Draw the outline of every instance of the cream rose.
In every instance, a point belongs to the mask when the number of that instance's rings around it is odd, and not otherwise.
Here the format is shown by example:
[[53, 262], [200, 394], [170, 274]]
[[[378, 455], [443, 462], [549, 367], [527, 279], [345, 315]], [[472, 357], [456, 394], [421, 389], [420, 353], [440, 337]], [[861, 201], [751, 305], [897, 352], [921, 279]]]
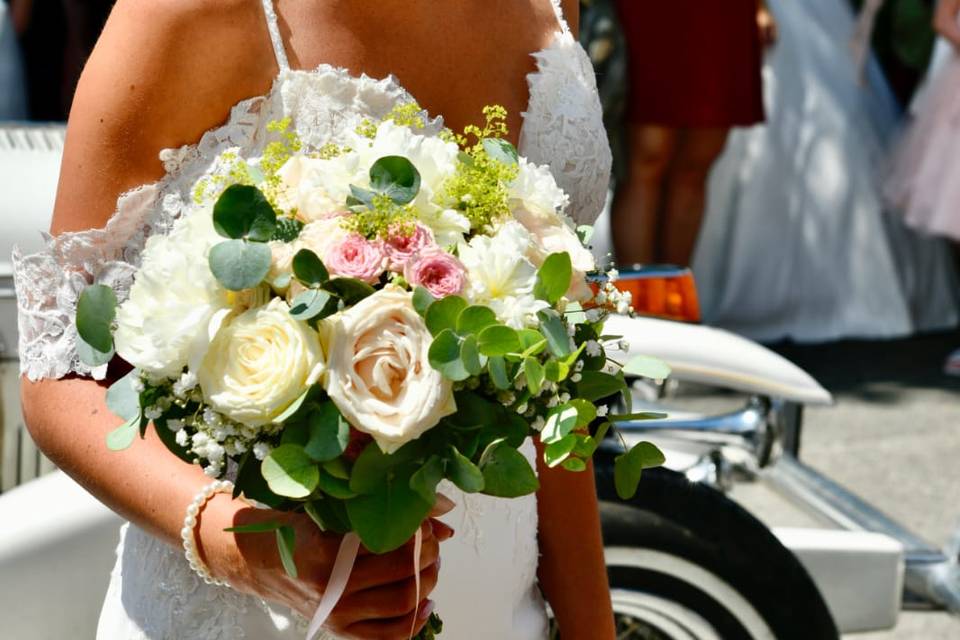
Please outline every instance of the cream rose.
[[263, 426], [278, 416], [311, 385], [319, 380], [325, 368], [324, 357], [318, 334], [306, 324], [291, 317], [288, 306], [283, 300], [275, 298], [265, 306], [248, 310], [224, 324], [213, 339], [196, 372], [207, 403], [214, 409], [236, 421], [252, 427]]
[[428, 352], [432, 338], [424, 322], [413, 307], [410, 293], [390, 287], [375, 293], [334, 318], [329, 327], [327, 392], [341, 412], [355, 428], [372, 436], [384, 452], [391, 453], [436, 425], [440, 419], [456, 411], [451, 382], [429, 365]]

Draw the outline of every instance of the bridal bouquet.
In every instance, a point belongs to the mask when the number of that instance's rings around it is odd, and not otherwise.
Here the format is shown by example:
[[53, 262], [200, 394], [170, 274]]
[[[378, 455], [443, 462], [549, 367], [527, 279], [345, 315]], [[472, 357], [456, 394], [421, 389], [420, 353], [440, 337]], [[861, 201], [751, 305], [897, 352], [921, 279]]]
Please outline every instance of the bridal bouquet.
[[[590, 286], [587, 277], [596, 267], [584, 244], [589, 228], [576, 229], [564, 211], [568, 200], [546, 167], [528, 162], [505, 139], [505, 111], [487, 107], [484, 126], [433, 135], [417, 105], [404, 105], [379, 122], [364, 121], [345, 144], [306, 150], [285, 120], [270, 124], [274, 138], [254, 160], [229, 151], [219, 157], [210, 176], [195, 185], [192, 205], [167, 235], [149, 237], [128, 299], [118, 306], [115, 292], [102, 285], [89, 286], [79, 298], [76, 321], [81, 357], [93, 366], [108, 362], [115, 353], [135, 368], [106, 392], [109, 408], [127, 421], [106, 439], [110, 449], [125, 449], [152, 424], [166, 447], [186, 461], [201, 465], [208, 476], [235, 478], [235, 494], [277, 509], [304, 511], [322, 530], [355, 534], [372, 553], [387, 553], [409, 541], [435, 504], [438, 483], [448, 480], [465, 492], [512, 499], [538, 490], [537, 474], [519, 448], [529, 436], [541, 441], [545, 465], [579, 473], [616, 420], [654, 417], [648, 414], [610, 415], [602, 400], [627, 390], [622, 367], [608, 358], [604, 349], [621, 338], [603, 335], [602, 322], [609, 311], [628, 312], [630, 301], [609, 282]], [[663, 462], [654, 445], [642, 443], [616, 460], [616, 485], [624, 497], [635, 493], [642, 469]], [[293, 529], [277, 525], [276, 535], [285, 568], [295, 576]], [[656, 361], [628, 363], [633, 373], [661, 379], [669, 372]], [[440, 631], [434, 618], [422, 637]]]

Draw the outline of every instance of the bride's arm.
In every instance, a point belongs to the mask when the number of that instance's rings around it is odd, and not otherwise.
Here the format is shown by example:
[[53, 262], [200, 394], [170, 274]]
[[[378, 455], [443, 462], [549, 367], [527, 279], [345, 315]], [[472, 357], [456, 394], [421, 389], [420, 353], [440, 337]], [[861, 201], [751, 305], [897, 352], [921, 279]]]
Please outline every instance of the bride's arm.
[[584, 472], [571, 472], [560, 469], [549, 469], [542, 462], [543, 449], [538, 446], [538, 471], [541, 485], [538, 495], [539, 541], [541, 554], [538, 574], [541, 585], [557, 619], [563, 637], [576, 639], [607, 640], [615, 637], [614, 621], [604, 558], [597, 499], [592, 462]]
[[[81, 78], [70, 118], [53, 223], [54, 233], [104, 226], [121, 192], [162, 176], [158, 150], [197, 140], [203, 131], [222, 122], [234, 102], [267, 91], [276, 71], [258, 0], [120, 0]], [[196, 467], [182, 463], [167, 451], [152, 432], [124, 452], [108, 452], [103, 438], [121, 422], [104, 405], [105, 384], [75, 376], [22, 384], [22, 403], [27, 424], [38, 445], [52, 460], [111, 508], [146, 530], [172, 544], [178, 544], [185, 508], [209, 480]], [[308, 616], [316, 606], [340, 540], [320, 533], [305, 516], [253, 510], [222, 495], [207, 504], [197, 528], [200, 551], [215, 575], [227, 578], [236, 588], [286, 604]], [[383, 557], [362, 555], [330, 625], [338, 634], [361, 638], [407, 638], [416, 602], [409, 548]], [[235, 523], [267, 518], [289, 520], [298, 530], [297, 560], [302, 580], [292, 580], [285, 575], [271, 537], [261, 535], [236, 536], [222, 530]], [[431, 592], [437, 577], [438, 541], [448, 534], [427, 524], [422, 562], [423, 594]]]

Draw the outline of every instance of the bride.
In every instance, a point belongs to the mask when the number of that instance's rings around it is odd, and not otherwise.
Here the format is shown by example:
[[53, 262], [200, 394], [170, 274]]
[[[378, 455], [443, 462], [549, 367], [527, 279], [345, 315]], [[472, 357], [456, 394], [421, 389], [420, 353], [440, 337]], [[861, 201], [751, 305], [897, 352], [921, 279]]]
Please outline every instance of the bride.
[[[79, 362], [73, 320], [78, 292], [91, 281], [109, 284], [123, 293], [148, 236], [167, 232], [195, 182], [211, 169], [211, 160], [228, 147], [252, 157], [262, 151], [267, 123], [288, 116], [304, 144], [318, 146], [414, 97], [455, 131], [477, 120], [484, 104], [499, 103], [508, 109], [513, 140], [532, 161], [550, 165], [560, 185], [571, 195], [571, 214], [581, 223], [593, 221], [603, 205], [610, 163], [593, 76], [586, 55], [574, 40], [578, 4], [573, 0], [464, 0], [452, 4], [423, 0], [386, 0], [376, 3], [287, 0], [119, 0], [83, 74], [72, 109], [50, 241], [43, 253], [14, 256], [20, 311], [23, 409], [33, 437], [50, 458], [126, 519], [98, 631], [101, 640], [303, 638], [303, 617], [311, 617], [324, 589], [340, 541], [297, 514], [254, 511], [222, 494], [213, 497], [202, 511], [194, 528], [200, 555], [213, 575], [232, 586], [212, 586], [196, 577], [177, 547], [186, 507], [208, 481], [197, 466], [185, 466], [150, 432], [145, 442], [120, 453], [107, 451], [103, 438], [117, 423], [104, 405], [103, 385], [124, 372], [121, 362], [93, 372]], [[457, 508], [425, 523], [418, 603], [410, 546], [384, 556], [360, 554], [344, 596], [326, 625], [333, 638], [407, 638], [412, 624], [422, 627], [435, 601], [449, 638], [545, 639], [547, 633], [544, 594], [566, 638], [613, 638], [614, 632], [592, 475], [552, 472], [540, 466], [541, 489], [535, 497], [509, 501], [466, 496], [447, 486]], [[297, 530], [299, 579], [288, 578], [269, 535], [234, 536], [223, 529], [253, 517], [290, 522]]]

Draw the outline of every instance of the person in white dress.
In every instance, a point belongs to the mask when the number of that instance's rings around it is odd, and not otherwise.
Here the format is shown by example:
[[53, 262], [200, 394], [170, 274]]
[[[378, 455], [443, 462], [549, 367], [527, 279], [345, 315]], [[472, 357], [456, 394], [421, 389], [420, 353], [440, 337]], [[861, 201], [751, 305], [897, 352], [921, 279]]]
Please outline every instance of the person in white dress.
[[[89, 369], [78, 361], [73, 317], [78, 293], [90, 282], [110, 284], [123, 300], [147, 236], [165, 232], [179, 215], [191, 185], [210, 170], [213, 157], [229, 147], [251, 157], [262, 151], [267, 123], [289, 115], [304, 144], [318, 147], [416, 97], [420, 105], [455, 130], [475, 121], [486, 103], [503, 104], [521, 154], [549, 166], [571, 198], [571, 213], [578, 222], [590, 223], [602, 209], [611, 164], [594, 77], [587, 56], [574, 38], [576, 3], [553, 0], [477, 0], [439, 4], [430, 0], [387, 0], [374, 4], [273, 0], [119, 0], [83, 75], [70, 118], [51, 239], [44, 252], [14, 256], [19, 309], [24, 413], [32, 435], [52, 460], [127, 519], [97, 635], [101, 640], [232, 639], [270, 640], [302, 637], [303, 621], [317, 606], [339, 542], [299, 515], [255, 511], [220, 494], [207, 504], [196, 527], [200, 553], [213, 574], [232, 587], [215, 587], [197, 579], [176, 547], [186, 505], [207, 481], [198, 468], [182, 464], [152, 435], [121, 454], [106, 450], [103, 436], [118, 425], [104, 405], [102, 380], [116, 377], [120, 367]], [[430, 599], [445, 622], [444, 637], [543, 640], [548, 635], [544, 593], [566, 638], [610, 639], [615, 635], [592, 475], [554, 472], [539, 465], [541, 488], [536, 496], [510, 501], [468, 497], [446, 487], [457, 509], [425, 525], [421, 597]], [[412, 623], [423, 625], [432, 603], [416, 601], [410, 547], [385, 556], [360, 555], [343, 599], [326, 625], [333, 638], [407, 638]], [[286, 577], [270, 536], [229, 534], [223, 528], [250, 519], [286, 519], [297, 528], [299, 579]]]
[[764, 74], [768, 122], [763, 126], [735, 132], [712, 174], [707, 213], [693, 264], [705, 321], [762, 341], [790, 340], [817, 342], [846, 338], [888, 338], [957, 325], [957, 282], [948, 248], [942, 241], [919, 236], [905, 227], [901, 217], [884, 206], [881, 190], [882, 170], [900, 114], [874, 59], [867, 62], [865, 86], [849, 48], [855, 18], [846, 0], [769, 0], [780, 30], [779, 44], [769, 53]]

